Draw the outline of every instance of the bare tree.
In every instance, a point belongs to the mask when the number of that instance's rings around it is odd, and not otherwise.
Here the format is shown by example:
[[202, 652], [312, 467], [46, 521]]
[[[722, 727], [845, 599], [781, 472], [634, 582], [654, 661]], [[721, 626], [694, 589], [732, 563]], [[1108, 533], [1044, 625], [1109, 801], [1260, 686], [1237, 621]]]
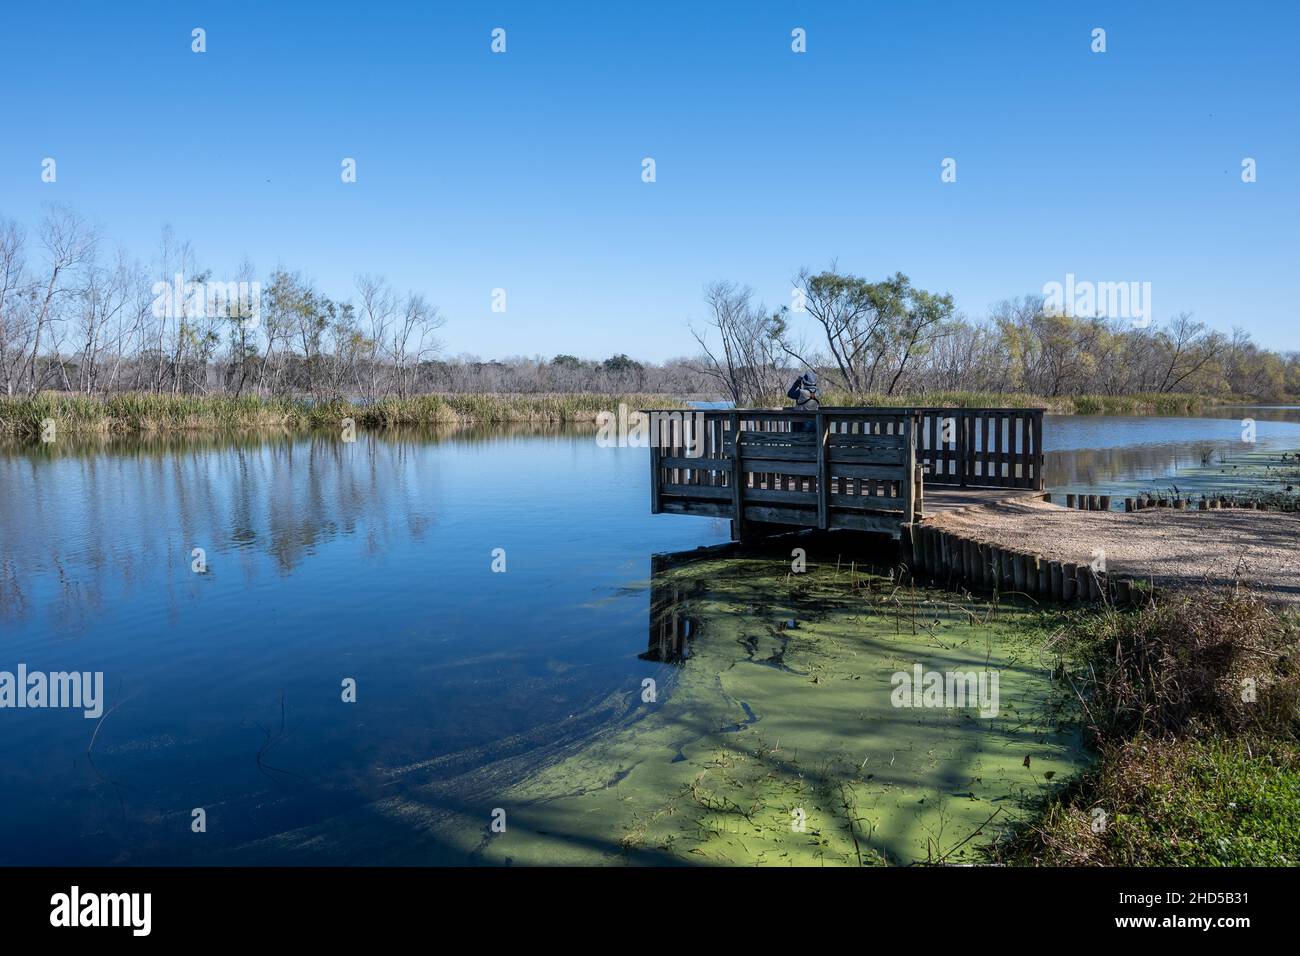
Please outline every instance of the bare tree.
[[65, 207], [55, 206], [49, 209], [41, 224], [39, 232], [47, 273], [34, 314], [31, 351], [23, 373], [29, 380], [29, 393], [34, 394], [42, 387], [50, 366], [48, 362], [45, 372], [38, 368], [43, 335], [55, 335], [55, 323], [63, 300], [80, 292], [77, 272], [93, 255], [97, 238], [79, 216]]
[[1170, 322], [1166, 330], [1158, 337], [1167, 358], [1165, 370], [1157, 390], [1163, 393], [1177, 390], [1179, 386], [1219, 357], [1227, 345], [1220, 333], [1208, 331], [1203, 323], [1193, 321], [1190, 313], [1182, 312]]
[[366, 336], [361, 357], [366, 360], [367, 370], [362, 383], [365, 397], [373, 402], [379, 395], [381, 366], [378, 360], [384, 351], [397, 309], [396, 297], [384, 278], [361, 274], [355, 281], [360, 298], [359, 323]]
[[27, 277], [24, 253], [24, 234], [20, 226], [12, 221], [0, 220], [0, 375], [6, 396], [12, 396], [19, 381], [19, 363], [25, 355], [28, 338], [30, 306], [34, 291]]
[[[708, 328], [702, 332], [691, 327], [692, 335], [703, 352], [702, 370], [719, 385], [737, 406], [757, 403], [780, 386], [781, 369], [777, 357], [780, 351], [778, 336], [781, 325], [761, 304], [754, 306], [752, 290], [728, 281], [719, 281], [706, 286], [704, 298], [709, 310]], [[718, 340], [717, 346], [710, 346], [709, 339], [714, 332]]]
[[411, 392], [413, 367], [437, 354], [442, 345], [432, 334], [445, 324], [445, 320], [439, 313], [438, 309], [427, 302], [423, 295], [411, 292], [404, 298], [396, 319], [390, 350], [390, 358], [395, 372], [398, 397], [407, 397]]

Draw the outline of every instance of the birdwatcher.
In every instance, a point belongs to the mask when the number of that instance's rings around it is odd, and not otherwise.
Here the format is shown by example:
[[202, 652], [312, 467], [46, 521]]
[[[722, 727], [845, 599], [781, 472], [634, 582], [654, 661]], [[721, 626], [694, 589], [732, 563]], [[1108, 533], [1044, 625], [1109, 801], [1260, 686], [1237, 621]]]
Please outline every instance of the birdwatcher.
[[[809, 370], [796, 378], [788, 390], [787, 395], [795, 404], [796, 409], [802, 411], [817, 411], [819, 406], [817, 376], [814, 371]], [[816, 432], [815, 424], [812, 420], [793, 422], [792, 431], [801, 432]]]

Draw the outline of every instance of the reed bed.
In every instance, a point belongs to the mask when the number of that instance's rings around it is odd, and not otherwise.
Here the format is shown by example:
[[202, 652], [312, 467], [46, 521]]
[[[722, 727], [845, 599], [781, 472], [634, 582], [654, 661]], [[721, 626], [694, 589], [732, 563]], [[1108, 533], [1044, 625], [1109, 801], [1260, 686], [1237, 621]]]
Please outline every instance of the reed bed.
[[[44, 422], [53, 421], [59, 431], [82, 433], [145, 433], [183, 431], [331, 427], [346, 417], [367, 428], [416, 425], [435, 426], [520, 423], [557, 424], [593, 422], [601, 411], [616, 412], [620, 402], [630, 409], [684, 407], [681, 401], [655, 394], [429, 394], [359, 403], [341, 399], [325, 401], [293, 398], [163, 395], [136, 393], [97, 397], [48, 392], [32, 397], [0, 398], [0, 434], [22, 437], [40, 436]], [[823, 405], [897, 407], [1043, 407], [1057, 414], [1193, 414], [1216, 400], [1187, 394], [1049, 397], [1019, 393], [973, 392], [931, 392], [891, 396], [879, 395], [855, 396], [828, 390], [822, 397]], [[783, 396], [770, 396], [761, 404], [778, 408], [789, 404]]]
[[[855, 396], [835, 390], [828, 390], [821, 395], [822, 404], [828, 406], [881, 407], [990, 408], [1043, 408], [1053, 414], [1157, 415], [1178, 414], [1193, 414], [1218, 402], [1215, 398], [1181, 393], [1160, 394], [1049, 396], [1013, 392], [949, 391], [922, 392], [899, 395], [871, 395]], [[764, 404], [784, 405], [789, 403], [783, 396], [769, 396]]]
[[616, 412], [621, 403], [631, 409], [682, 405], [663, 396], [639, 394], [515, 395], [424, 395], [360, 404], [345, 400], [267, 399], [253, 397], [177, 396], [131, 393], [102, 398], [44, 392], [34, 397], [0, 398], [0, 434], [30, 438], [41, 436], [46, 422], [53, 422], [58, 433], [152, 433], [187, 431], [333, 427], [349, 417], [360, 427], [377, 428], [404, 425], [446, 426], [511, 423], [558, 424], [593, 422], [601, 411]]

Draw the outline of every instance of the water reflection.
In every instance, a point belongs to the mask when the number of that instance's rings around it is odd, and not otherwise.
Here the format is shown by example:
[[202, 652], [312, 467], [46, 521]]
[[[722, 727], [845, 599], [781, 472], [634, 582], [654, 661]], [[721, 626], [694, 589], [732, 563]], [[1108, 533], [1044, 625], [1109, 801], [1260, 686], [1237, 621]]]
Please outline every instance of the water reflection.
[[[104, 672], [110, 713], [88, 755], [93, 723], [66, 711], [0, 711], [0, 863], [208, 862], [233, 847], [257, 846], [244, 862], [302, 862], [295, 853], [258, 842], [290, 828], [316, 825], [392, 792], [395, 767], [432, 766], [466, 773], [502, 752], [523, 753], [557, 724], [631, 695], [655, 668], [689, 659], [698, 629], [690, 611], [693, 594], [655, 589], [649, 556], [726, 540], [725, 522], [649, 515], [645, 450], [597, 447], [591, 429], [518, 426], [360, 433], [353, 445], [327, 433], [103, 437], [0, 447], [0, 667]], [[1050, 419], [1046, 430], [1049, 484], [1102, 483], [1192, 458], [1199, 442], [1229, 440], [1239, 430], [1236, 417], [1196, 420]], [[1300, 414], [1260, 411], [1260, 441], [1300, 448]], [[191, 840], [189, 812], [196, 804], [211, 807], [206, 841]], [[358, 704], [340, 702], [340, 680], [357, 679]], [[492, 551], [506, 552], [508, 572], [492, 572]], [[206, 573], [191, 571], [195, 547], [205, 549]]]
[[656, 663], [678, 665], [683, 664], [690, 658], [691, 646], [698, 633], [698, 621], [690, 612], [689, 600], [704, 591], [704, 580], [691, 578], [687, 581], [665, 576], [663, 572], [691, 558], [693, 553], [654, 555], [651, 560], [652, 573], [650, 594], [649, 641], [647, 651], [638, 656], [643, 660]]
[[[588, 429], [519, 428], [361, 433], [352, 445], [325, 433], [109, 439], [10, 448], [0, 453], [0, 667], [103, 672], [111, 711], [89, 756], [90, 722], [62, 711], [0, 712], [0, 863], [203, 862], [224, 851], [377, 799], [392, 785], [392, 768], [443, 760], [463, 770], [636, 685], [654, 665], [636, 658], [645, 645], [648, 554], [724, 539], [727, 529], [714, 521], [660, 522], [648, 513], [644, 449], [599, 448]], [[213, 808], [208, 841], [189, 840], [188, 813], [198, 802]], [[296, 856], [267, 847], [247, 860], [295, 863]], [[340, 702], [340, 681], [357, 680], [358, 704]], [[205, 549], [207, 573], [192, 572], [193, 548]], [[508, 554], [508, 573], [491, 570], [496, 547]]]
[[[1105, 416], [1045, 416], [1045, 477], [1048, 490], [1105, 492], [1128, 487], [1127, 483], [1157, 480], [1224, 454], [1238, 454], [1244, 451], [1300, 450], [1300, 408], [1239, 406], [1216, 408], [1201, 418]], [[1252, 419], [1255, 443], [1243, 442], [1243, 419]]]

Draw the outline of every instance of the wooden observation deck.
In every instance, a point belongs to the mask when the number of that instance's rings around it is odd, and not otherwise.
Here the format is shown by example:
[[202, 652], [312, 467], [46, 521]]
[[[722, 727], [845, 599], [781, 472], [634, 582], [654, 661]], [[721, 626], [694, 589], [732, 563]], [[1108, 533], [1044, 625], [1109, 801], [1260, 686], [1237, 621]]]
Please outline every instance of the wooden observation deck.
[[904, 527], [937, 510], [1043, 491], [1043, 408], [968, 409], [824, 407], [817, 411], [754, 409], [718, 410], [644, 410], [650, 419], [651, 512], [730, 518], [733, 539], [794, 528], [853, 529], [899, 537]]

